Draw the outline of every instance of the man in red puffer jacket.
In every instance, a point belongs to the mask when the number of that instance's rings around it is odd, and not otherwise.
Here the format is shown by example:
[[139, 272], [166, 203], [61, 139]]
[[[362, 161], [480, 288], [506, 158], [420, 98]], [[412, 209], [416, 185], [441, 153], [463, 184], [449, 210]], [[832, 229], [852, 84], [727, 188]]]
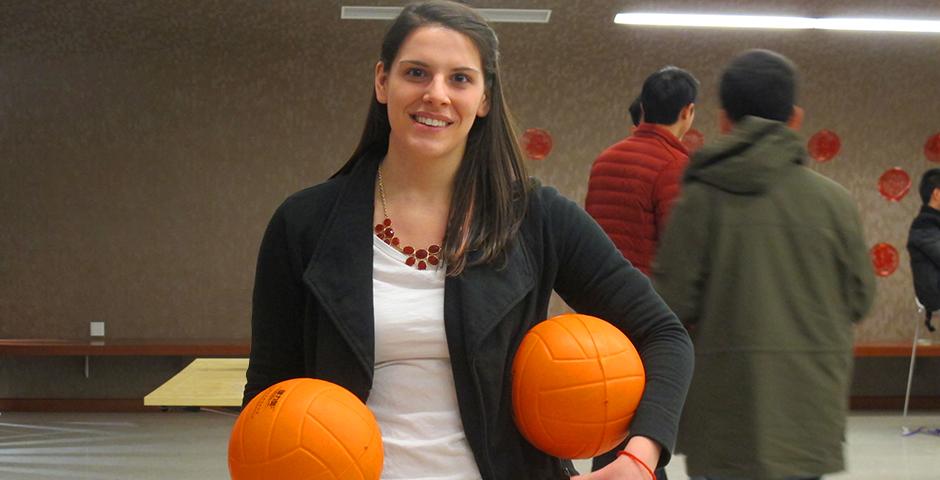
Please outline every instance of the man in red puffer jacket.
[[613, 145], [600, 154], [592, 166], [585, 206], [586, 210], [600, 225], [627, 259], [643, 272], [649, 274], [658, 241], [661, 236], [671, 204], [678, 195], [681, 176], [688, 162], [688, 152], [679, 139], [691, 128], [695, 114], [695, 102], [699, 83], [691, 73], [673, 66], [668, 66], [652, 74], [645, 80], [640, 97], [642, 120], [632, 135]]

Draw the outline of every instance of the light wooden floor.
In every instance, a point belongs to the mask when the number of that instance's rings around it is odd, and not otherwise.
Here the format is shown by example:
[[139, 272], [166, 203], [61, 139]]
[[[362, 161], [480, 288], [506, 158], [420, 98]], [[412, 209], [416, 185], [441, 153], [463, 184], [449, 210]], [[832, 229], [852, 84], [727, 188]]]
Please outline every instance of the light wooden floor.
[[[226, 460], [228, 438], [235, 416], [209, 412], [170, 411], [165, 413], [101, 414], [0, 413], [0, 480], [70, 479], [133, 480], [211, 480], [228, 478]], [[849, 472], [826, 477], [833, 480], [940, 480], [940, 437], [926, 434], [901, 436], [901, 426], [940, 428], [940, 412], [910, 416], [906, 423], [896, 414], [874, 413], [855, 414], [850, 419], [848, 437]], [[686, 479], [681, 457], [677, 457], [667, 470], [671, 480]]]

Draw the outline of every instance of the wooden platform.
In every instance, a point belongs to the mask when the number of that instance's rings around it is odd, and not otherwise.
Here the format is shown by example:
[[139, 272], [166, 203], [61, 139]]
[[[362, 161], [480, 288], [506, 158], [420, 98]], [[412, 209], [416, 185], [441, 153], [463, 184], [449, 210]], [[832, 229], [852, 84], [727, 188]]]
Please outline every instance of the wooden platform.
[[177, 407], [241, 407], [248, 363], [248, 359], [240, 358], [198, 358], [169, 380], [149, 394], [144, 397], [144, 406]]

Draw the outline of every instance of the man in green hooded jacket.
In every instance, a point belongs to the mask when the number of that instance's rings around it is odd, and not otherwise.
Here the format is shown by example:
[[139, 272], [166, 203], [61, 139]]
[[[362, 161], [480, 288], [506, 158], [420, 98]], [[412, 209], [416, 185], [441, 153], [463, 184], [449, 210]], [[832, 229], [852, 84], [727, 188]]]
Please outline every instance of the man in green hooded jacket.
[[681, 420], [677, 451], [686, 455], [687, 471], [694, 478], [721, 479], [811, 479], [844, 469], [843, 446], [852, 363], [853, 325], [864, 317], [872, 304], [874, 279], [855, 202], [842, 186], [804, 166], [806, 153], [796, 132], [804, 115], [795, 102], [797, 75], [792, 62], [777, 53], [754, 49], [735, 58], [721, 76], [721, 138], [696, 153], [684, 175], [681, 197], [674, 209], [654, 264], [655, 288], [692, 332], [696, 356], [694, 377]]

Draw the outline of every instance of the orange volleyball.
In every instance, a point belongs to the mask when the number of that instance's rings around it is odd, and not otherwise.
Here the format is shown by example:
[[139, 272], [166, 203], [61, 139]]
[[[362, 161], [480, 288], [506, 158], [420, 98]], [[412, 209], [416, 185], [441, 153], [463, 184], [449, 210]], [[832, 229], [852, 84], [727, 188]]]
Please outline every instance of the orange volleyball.
[[567, 314], [554, 317], [538, 324], [526, 334], [515, 356], [512, 369], [512, 396], [515, 422], [524, 437], [538, 449], [555, 456], [568, 459], [589, 458], [613, 449], [626, 438], [630, 424], [643, 393], [645, 385], [645, 371], [640, 356], [630, 340], [619, 330], [608, 322], [588, 315]]
[[229, 471], [233, 480], [291, 480], [296, 479], [341, 480], [379, 480], [382, 468], [383, 452], [380, 429], [371, 411], [351, 392], [333, 383], [309, 378], [296, 378], [277, 383], [260, 393], [244, 408], [236, 421], [230, 438], [228, 454]]

